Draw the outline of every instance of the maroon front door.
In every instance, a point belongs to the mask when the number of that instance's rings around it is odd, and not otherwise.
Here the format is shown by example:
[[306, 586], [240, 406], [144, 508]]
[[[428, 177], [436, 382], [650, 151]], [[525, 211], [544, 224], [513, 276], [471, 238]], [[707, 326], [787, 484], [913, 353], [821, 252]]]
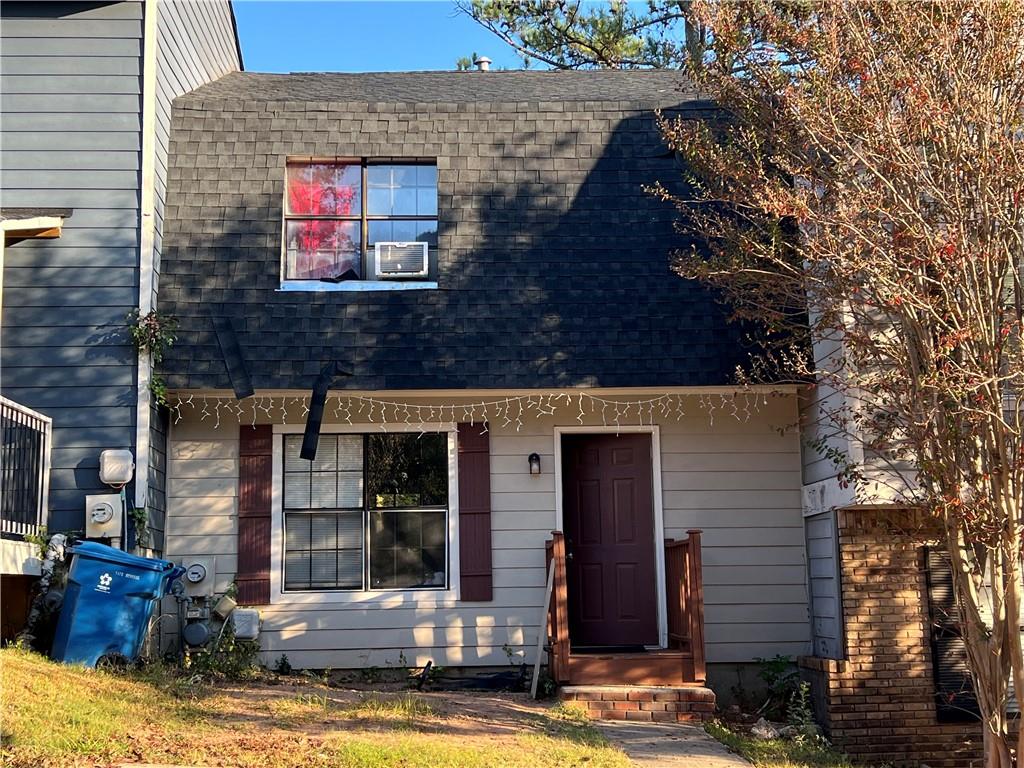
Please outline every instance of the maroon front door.
[[658, 641], [651, 440], [647, 434], [584, 434], [562, 436], [564, 533], [566, 538], [570, 640], [573, 647], [657, 645]]

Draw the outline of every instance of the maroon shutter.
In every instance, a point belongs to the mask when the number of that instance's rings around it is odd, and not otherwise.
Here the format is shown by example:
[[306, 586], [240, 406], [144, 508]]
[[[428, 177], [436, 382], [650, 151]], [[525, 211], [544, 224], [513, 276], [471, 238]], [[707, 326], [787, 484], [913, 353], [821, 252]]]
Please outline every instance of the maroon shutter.
[[271, 512], [272, 462], [272, 427], [268, 425], [240, 426], [238, 517], [238, 568], [236, 579], [238, 590], [237, 601], [242, 605], [261, 605], [270, 603]]
[[467, 601], [492, 601], [492, 565], [490, 487], [489, 435], [483, 424], [458, 424], [459, 533], [460, 545], [460, 573], [461, 599]]

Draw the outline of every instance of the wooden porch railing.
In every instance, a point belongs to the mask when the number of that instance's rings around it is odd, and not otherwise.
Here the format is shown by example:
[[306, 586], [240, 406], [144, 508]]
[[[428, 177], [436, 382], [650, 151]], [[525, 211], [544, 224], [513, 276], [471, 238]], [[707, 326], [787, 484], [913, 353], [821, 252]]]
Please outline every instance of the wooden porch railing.
[[546, 543], [547, 563], [549, 569], [554, 563], [554, 574], [552, 590], [548, 608], [548, 627], [550, 670], [552, 678], [558, 683], [568, 682], [569, 676], [569, 663], [570, 645], [568, 615], [568, 598], [566, 560], [566, 548], [564, 534], [559, 531], [552, 531], [552, 539]]
[[[684, 659], [683, 679], [688, 683], [704, 685], [706, 681], [706, 669], [704, 639], [704, 614], [700, 530], [690, 530], [685, 541], [665, 540], [665, 563], [667, 610], [668, 648], [680, 652]], [[565, 538], [561, 531], [553, 531], [551, 540], [546, 543], [546, 560], [549, 569], [554, 565], [552, 592], [547, 611], [547, 632], [551, 677], [561, 685], [570, 680], [570, 648]]]
[[681, 541], [665, 540], [666, 555], [665, 559], [668, 637], [669, 648], [681, 650], [692, 655], [694, 682], [703, 685], [706, 681], [706, 669], [704, 639], [704, 611], [700, 530], [689, 530], [687, 539]]

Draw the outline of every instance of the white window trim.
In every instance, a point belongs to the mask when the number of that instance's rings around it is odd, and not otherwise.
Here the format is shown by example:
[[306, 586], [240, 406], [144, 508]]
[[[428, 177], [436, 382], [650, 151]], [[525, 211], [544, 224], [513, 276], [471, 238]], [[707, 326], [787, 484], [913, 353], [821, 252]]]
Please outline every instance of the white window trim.
[[[290, 280], [286, 278], [288, 202], [287, 175], [286, 169], [286, 180], [282, 190], [281, 255], [279, 267], [279, 287], [276, 292], [359, 292], [425, 290], [433, 290], [439, 287], [437, 281], [423, 281], [375, 279], [361, 279], [334, 283], [315, 280]], [[287, 169], [288, 162], [310, 162], [319, 161], [356, 163], [362, 169], [372, 160], [374, 164], [421, 165], [432, 165], [437, 172], [437, 158], [430, 161], [411, 160], [404, 162], [391, 163], [382, 159], [367, 157], [346, 157], [342, 156], [322, 157], [313, 155], [309, 156], [287, 157], [285, 165]], [[440, 225], [440, 207], [433, 218]], [[361, 225], [365, 218], [361, 213], [359, 221]], [[367, 190], [361, 188], [361, 194], [365, 194]], [[435, 194], [438, 188], [435, 181]], [[157, 0], [145, 0], [150, 3]]]
[[438, 283], [434, 281], [371, 280], [352, 280], [335, 283], [313, 280], [283, 280], [277, 292], [365, 292], [388, 291], [429, 290], [438, 289]]
[[[388, 608], [406, 606], [421, 608], [454, 607], [459, 601], [460, 570], [459, 555], [458, 458], [457, 425], [453, 423], [433, 423], [429, 424], [385, 424], [383, 431], [392, 433], [423, 432], [446, 433], [448, 438], [448, 588], [444, 590], [430, 589], [327, 591], [283, 591], [284, 522], [283, 499], [284, 435], [304, 433], [304, 424], [273, 425], [271, 521], [270, 603], [291, 605], [350, 604]], [[321, 434], [361, 434], [382, 432], [382, 424], [323, 424]]]
[[554, 426], [555, 530], [564, 531], [562, 459], [562, 436], [566, 434], [647, 434], [651, 435], [652, 469], [652, 491], [654, 518], [654, 541], [656, 573], [657, 622], [659, 641], [658, 648], [668, 648], [667, 605], [665, 567], [665, 545], [662, 474], [661, 465], [660, 428], [656, 425], [644, 426], [620, 426], [610, 425], [606, 427], [598, 426]]

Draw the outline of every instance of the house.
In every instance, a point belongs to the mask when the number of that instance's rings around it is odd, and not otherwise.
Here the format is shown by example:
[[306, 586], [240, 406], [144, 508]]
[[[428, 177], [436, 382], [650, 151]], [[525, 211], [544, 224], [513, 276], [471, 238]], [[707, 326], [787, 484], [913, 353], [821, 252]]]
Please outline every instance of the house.
[[147, 359], [140, 363], [129, 338], [126, 317], [133, 309], [148, 313], [159, 281], [171, 99], [242, 65], [230, 2], [147, 0], [143, 2], [5, 2], [0, 9], [0, 130], [0, 188], [2, 339], [0, 354], [3, 432], [2, 573], [4, 639], [21, 627], [30, 574], [38, 571], [37, 548], [23, 540], [45, 529], [84, 531], [86, 495], [113, 491], [98, 479], [98, 458], [103, 449], [127, 449], [135, 455], [137, 481], [128, 486], [128, 501], [148, 511], [151, 549], [162, 550], [165, 424], [149, 393]]
[[[811, 653], [798, 659], [801, 675], [811, 686], [816, 719], [826, 728], [833, 741], [854, 758], [875, 764], [921, 763], [957, 768], [982, 764], [982, 730], [971, 683], [949, 558], [945, 552], [938, 520], [907, 505], [906, 482], [913, 472], [898, 473], [899, 465], [876, 454], [858, 431], [842, 424], [843, 415], [864, 406], [826, 384], [810, 391], [804, 401], [804, 440], [803, 501], [807, 548], [812, 637]], [[814, 346], [818, 366], [836, 365], [846, 355], [840, 343], [820, 341]], [[841, 464], [830, 457], [844, 457], [859, 469], [854, 481], [840, 477]]]
[[[747, 360], [744, 337], [712, 294], [670, 272], [670, 251], [690, 244], [673, 227], [674, 212], [645, 192], [645, 184], [682, 179], [677, 162], [660, 141], [655, 110], [703, 118], [710, 108], [673, 72], [471, 72], [353, 74], [229, 74], [174, 101], [159, 311], [178, 322], [178, 339], [160, 366], [169, 390], [166, 556], [200, 566], [196, 598], [212, 600], [235, 585], [239, 602], [260, 607], [262, 658], [304, 668], [434, 665], [474, 668], [533, 662], [547, 635], [547, 562], [556, 562], [551, 629], [555, 677], [564, 684], [704, 684], [725, 696], [756, 679], [756, 659], [809, 651], [797, 392], [791, 387], [738, 387], [734, 368]], [[303, 434], [309, 417], [322, 422], [314, 460], [302, 459]], [[712, 708], [704, 691], [675, 706], [690, 716]], [[321, 418], [313, 387], [327, 390]]]

